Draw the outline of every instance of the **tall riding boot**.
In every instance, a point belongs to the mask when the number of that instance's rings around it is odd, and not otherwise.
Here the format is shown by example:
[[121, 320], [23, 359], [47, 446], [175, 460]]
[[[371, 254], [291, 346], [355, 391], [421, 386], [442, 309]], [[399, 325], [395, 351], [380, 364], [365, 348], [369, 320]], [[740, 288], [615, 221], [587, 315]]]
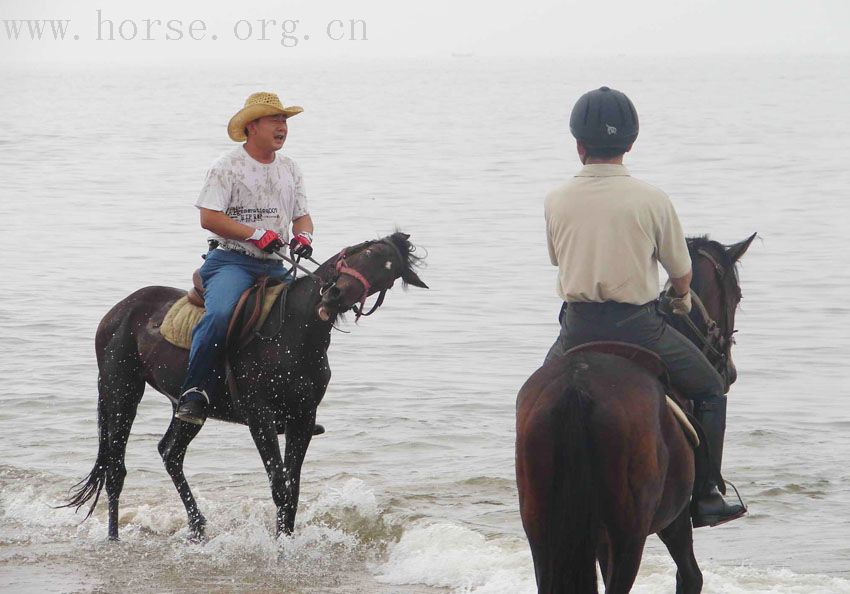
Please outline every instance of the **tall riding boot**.
[[703, 429], [710, 454], [709, 459], [718, 472], [707, 471], [705, 481], [695, 491], [691, 505], [693, 527], [713, 526], [727, 522], [743, 516], [747, 510], [743, 505], [736, 503], [729, 504], [724, 499], [718, 487], [718, 479], [721, 465], [726, 424], [726, 412], [727, 398], [724, 394], [695, 402], [695, 416]]

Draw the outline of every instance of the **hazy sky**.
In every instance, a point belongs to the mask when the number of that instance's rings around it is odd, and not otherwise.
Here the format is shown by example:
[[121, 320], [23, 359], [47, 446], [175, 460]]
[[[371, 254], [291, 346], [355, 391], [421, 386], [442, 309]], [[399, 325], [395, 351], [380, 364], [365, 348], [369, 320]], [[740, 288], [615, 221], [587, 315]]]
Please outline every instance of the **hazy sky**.
[[[0, 5], [0, 60], [15, 62], [30, 60], [53, 61], [195, 59], [239, 58], [261, 54], [288, 53], [290, 57], [424, 56], [456, 53], [503, 56], [652, 53], [670, 55], [701, 53], [850, 53], [850, 0], [628, 0], [583, 1], [529, 0], [522, 2], [442, 0], [414, 3], [385, 0], [351, 0], [235, 2], [223, 7], [205, 2], [139, 1], [99, 2], [87, 0], [72, 3], [55, 0], [1, 0]], [[41, 41], [31, 41], [28, 23], [13, 23], [15, 19], [70, 19], [65, 41], [54, 41], [49, 23]], [[9, 39], [16, 27], [20, 27], [17, 40]], [[265, 40], [262, 33], [262, 20], [266, 21]]]

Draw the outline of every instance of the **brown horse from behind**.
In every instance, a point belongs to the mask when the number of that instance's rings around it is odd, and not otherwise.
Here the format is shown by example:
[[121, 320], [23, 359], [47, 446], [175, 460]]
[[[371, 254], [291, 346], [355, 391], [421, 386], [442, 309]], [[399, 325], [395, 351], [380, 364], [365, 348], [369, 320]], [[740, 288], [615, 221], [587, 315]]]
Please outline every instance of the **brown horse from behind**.
[[[698, 594], [702, 588], [702, 576], [693, 552], [692, 529], [688, 506], [695, 479], [694, 450], [666, 403], [665, 388], [653, 373], [625, 358], [600, 352], [581, 351], [554, 358], [535, 372], [520, 389], [517, 402], [516, 470], [522, 520], [530, 545], [540, 594], [584, 594], [597, 592], [597, 560], [608, 594], [629, 593], [638, 572], [646, 538], [655, 532], [663, 541], [677, 566], [677, 594]], [[728, 247], [704, 238], [688, 239], [694, 275], [692, 286], [703, 302], [711, 320], [718, 320], [719, 335], [726, 338], [716, 364], [733, 382], [736, 375], [730, 354], [735, 311], [741, 296], [735, 266], [755, 235], [740, 243]], [[693, 320], [705, 330], [706, 322], [695, 311]]]

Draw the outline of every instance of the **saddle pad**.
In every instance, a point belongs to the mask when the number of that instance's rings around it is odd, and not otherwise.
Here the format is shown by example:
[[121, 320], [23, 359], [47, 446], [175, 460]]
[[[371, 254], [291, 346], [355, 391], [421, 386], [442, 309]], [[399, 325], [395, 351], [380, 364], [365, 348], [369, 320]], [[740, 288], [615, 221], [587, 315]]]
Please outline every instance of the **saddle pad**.
[[679, 422], [692, 445], [695, 450], [701, 444], [696, 430], [687, 418], [686, 414], [676, 402], [669, 396], [666, 396], [667, 404], [669, 408]]
[[[160, 328], [160, 332], [167, 341], [176, 346], [187, 350], [191, 348], [192, 332], [204, 313], [205, 309], [189, 302], [187, 295], [177, 300], [166, 314]], [[289, 285], [283, 284], [276, 284], [267, 288], [262, 302], [261, 311], [255, 327], [261, 328], [268, 316], [274, 303], [280, 295]]]

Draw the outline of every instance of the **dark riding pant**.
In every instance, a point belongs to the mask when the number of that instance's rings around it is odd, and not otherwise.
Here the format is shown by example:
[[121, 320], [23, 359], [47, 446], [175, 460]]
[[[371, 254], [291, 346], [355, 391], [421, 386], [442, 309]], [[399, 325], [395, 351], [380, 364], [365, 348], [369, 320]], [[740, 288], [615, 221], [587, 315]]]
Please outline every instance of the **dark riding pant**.
[[193, 331], [188, 370], [181, 392], [194, 387], [207, 391], [213, 386], [224, 354], [227, 329], [235, 307], [242, 293], [254, 284], [258, 277], [263, 276], [286, 282], [291, 282], [291, 276], [280, 260], [265, 260], [229, 250], [213, 249], [207, 255], [204, 263], [199, 271], [204, 288], [205, 313]]
[[561, 328], [560, 334], [546, 356], [547, 361], [564, 353], [575, 346], [594, 341], [618, 341], [636, 344], [657, 353], [667, 367], [672, 384], [688, 397], [697, 400], [724, 395], [725, 381], [696, 346], [683, 335], [668, 325], [657, 309], [657, 302], [653, 301], [642, 306], [614, 302], [565, 304], [560, 316]]

